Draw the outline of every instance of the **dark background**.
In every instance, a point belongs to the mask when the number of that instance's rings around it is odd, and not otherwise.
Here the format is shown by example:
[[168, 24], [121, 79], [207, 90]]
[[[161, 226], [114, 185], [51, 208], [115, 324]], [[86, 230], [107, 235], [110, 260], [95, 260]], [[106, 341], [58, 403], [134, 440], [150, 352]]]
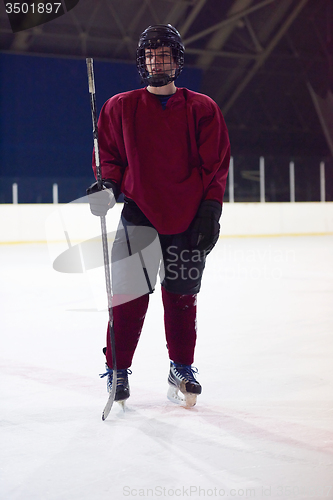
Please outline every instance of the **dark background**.
[[290, 201], [289, 162], [295, 162], [296, 201], [320, 201], [319, 164], [325, 161], [326, 201], [333, 201], [333, 170], [332, 151], [309, 90], [309, 85], [321, 99], [332, 99], [333, 79], [333, 0], [98, 0], [80, 0], [68, 13], [47, 23], [13, 34], [3, 1], [0, 5], [0, 203], [12, 203], [12, 183], [17, 182], [19, 203], [52, 203], [52, 183], [59, 184], [59, 202], [67, 202], [84, 195], [86, 187], [94, 180], [91, 169], [92, 131], [85, 58], [94, 57], [98, 111], [108, 97], [116, 93], [140, 87], [134, 60], [138, 36], [150, 24], [170, 22], [180, 30], [186, 47], [185, 70], [176, 84], [210, 95], [219, 105], [224, 115], [230, 135], [235, 172], [235, 201], [259, 201], [259, 157], [265, 157], [265, 183], [266, 201]]
[[[59, 202], [68, 202], [85, 195], [85, 190], [94, 180], [91, 164], [93, 143], [91, 114], [86, 65], [86, 60], [38, 57], [23, 55], [0, 54], [0, 90], [1, 94], [0, 145], [1, 168], [0, 183], [0, 203], [10, 203], [12, 199], [12, 185], [15, 181], [18, 185], [19, 203], [52, 203], [52, 183], [58, 183]], [[135, 65], [94, 61], [97, 112], [107, 99], [116, 93], [138, 88], [140, 81]], [[200, 86], [200, 71], [194, 68], [187, 68], [177, 82], [196, 91]]]

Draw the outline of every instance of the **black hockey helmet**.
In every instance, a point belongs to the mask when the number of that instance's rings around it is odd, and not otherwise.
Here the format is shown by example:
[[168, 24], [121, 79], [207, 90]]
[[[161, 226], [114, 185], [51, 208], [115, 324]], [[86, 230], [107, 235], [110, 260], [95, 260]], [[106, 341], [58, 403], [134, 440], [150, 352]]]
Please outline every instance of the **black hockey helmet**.
[[[184, 65], [184, 53], [185, 49], [179, 32], [171, 24], [159, 24], [150, 26], [141, 34], [138, 44], [136, 56], [136, 63], [138, 71], [144, 84], [156, 87], [163, 86], [173, 81], [178, 77], [182, 70]], [[155, 49], [162, 46], [170, 47], [172, 51], [172, 55], [174, 60], [178, 66], [173, 75], [162, 73], [158, 75], [149, 75], [146, 65], [145, 49]]]

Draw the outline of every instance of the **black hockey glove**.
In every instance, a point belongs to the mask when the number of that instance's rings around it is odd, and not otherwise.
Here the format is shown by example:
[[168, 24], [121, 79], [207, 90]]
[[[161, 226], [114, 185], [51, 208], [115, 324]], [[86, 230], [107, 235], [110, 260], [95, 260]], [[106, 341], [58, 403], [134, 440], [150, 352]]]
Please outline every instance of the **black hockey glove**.
[[207, 253], [211, 251], [215, 245], [219, 237], [220, 227], [219, 221], [222, 211], [222, 207], [220, 203], [214, 200], [206, 200], [202, 202], [190, 228], [191, 238], [191, 247]]
[[117, 191], [117, 186], [110, 180], [107, 179], [102, 181], [103, 189], [99, 190], [97, 182], [93, 183], [86, 191], [92, 214], [98, 216], [105, 216], [108, 210], [113, 207], [116, 201], [115, 195]]

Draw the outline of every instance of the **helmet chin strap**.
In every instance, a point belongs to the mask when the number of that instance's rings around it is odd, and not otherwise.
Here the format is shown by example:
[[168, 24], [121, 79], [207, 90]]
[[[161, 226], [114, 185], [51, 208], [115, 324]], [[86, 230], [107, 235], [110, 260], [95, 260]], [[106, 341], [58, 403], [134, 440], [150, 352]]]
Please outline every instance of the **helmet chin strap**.
[[169, 75], [165, 73], [160, 73], [162, 74], [154, 75], [149, 75], [147, 78], [147, 83], [149, 86], [156, 87], [161, 87], [166, 85], [174, 81], [174, 78]]

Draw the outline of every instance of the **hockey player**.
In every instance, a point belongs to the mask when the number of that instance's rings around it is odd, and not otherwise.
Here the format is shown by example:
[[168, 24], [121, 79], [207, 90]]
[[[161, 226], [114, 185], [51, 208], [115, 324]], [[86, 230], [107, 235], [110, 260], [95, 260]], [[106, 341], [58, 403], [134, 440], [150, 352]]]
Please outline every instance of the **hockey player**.
[[[113, 310], [118, 380], [115, 401], [124, 401], [130, 396], [128, 374], [143, 325], [150, 294], [153, 290], [158, 270], [158, 263], [142, 261], [142, 246], [137, 250], [134, 233], [139, 228], [149, 228], [158, 234], [164, 266], [164, 275], [161, 283], [165, 330], [170, 366], [168, 399], [187, 406], [193, 406], [202, 389], [195, 376], [197, 370], [192, 366], [196, 341], [196, 318], [197, 298], [205, 265], [205, 259], [218, 240], [220, 219], [230, 157], [230, 147], [227, 129], [222, 114], [216, 103], [207, 96], [174, 85], [184, 63], [184, 47], [179, 32], [169, 24], [149, 26], [140, 36], [136, 58], [137, 68], [145, 87], [113, 96], [103, 106], [98, 121], [100, 157], [104, 190], [99, 192], [96, 182], [87, 190], [92, 214], [105, 215], [120, 193], [124, 194], [124, 205], [120, 224], [112, 250]], [[134, 293], [135, 283], [131, 284], [130, 271], [126, 269], [125, 258], [139, 251], [143, 271], [151, 270], [145, 274], [148, 288], [146, 293]], [[109, 339], [107, 334], [106, 363], [109, 391], [112, 384], [112, 357]], [[116, 271], [119, 264], [122, 272]]]

